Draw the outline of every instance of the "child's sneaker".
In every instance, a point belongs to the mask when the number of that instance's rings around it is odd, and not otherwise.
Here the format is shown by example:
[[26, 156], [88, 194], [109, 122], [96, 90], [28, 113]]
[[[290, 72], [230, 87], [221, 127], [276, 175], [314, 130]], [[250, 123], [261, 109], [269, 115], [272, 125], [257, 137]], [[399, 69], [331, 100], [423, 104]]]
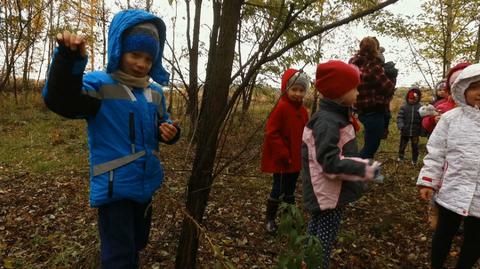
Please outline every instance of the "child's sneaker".
[[397, 159], [398, 162], [403, 162], [404, 161], [404, 157], [399, 156]]
[[416, 167], [417, 166], [417, 162], [415, 161], [413, 161], [411, 162], [412, 166]]

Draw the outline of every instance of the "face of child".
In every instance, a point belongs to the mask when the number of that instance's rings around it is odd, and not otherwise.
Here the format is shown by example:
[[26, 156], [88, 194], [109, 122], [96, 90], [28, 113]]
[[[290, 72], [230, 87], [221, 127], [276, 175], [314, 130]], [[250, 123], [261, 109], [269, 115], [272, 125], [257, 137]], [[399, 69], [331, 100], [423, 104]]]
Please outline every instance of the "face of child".
[[467, 104], [471, 106], [473, 106], [480, 107], [480, 81], [478, 81], [471, 84], [470, 85], [465, 92], [465, 99]]
[[443, 98], [447, 97], [447, 93], [444, 88], [439, 88], [441, 89], [437, 89], [436, 94], [438, 96], [441, 98]]
[[150, 54], [144, 52], [138, 51], [129, 52], [123, 53], [120, 65], [120, 69], [124, 72], [135, 77], [141, 78], [147, 76], [152, 66], [152, 59]]
[[345, 106], [351, 106], [356, 103], [356, 100], [359, 93], [357, 89], [358, 88], [353, 88], [342, 96], [341, 98], [340, 96], [340, 103]]
[[304, 98], [306, 94], [306, 90], [303, 86], [299, 85], [294, 85], [288, 89], [286, 93], [289, 99], [295, 102], [303, 102], [303, 98]]

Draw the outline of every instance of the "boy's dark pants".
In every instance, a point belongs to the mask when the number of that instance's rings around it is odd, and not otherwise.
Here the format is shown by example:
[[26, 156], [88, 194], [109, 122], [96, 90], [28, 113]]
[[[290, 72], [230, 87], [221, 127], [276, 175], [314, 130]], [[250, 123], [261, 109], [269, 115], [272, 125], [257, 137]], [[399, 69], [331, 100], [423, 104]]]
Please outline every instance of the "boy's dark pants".
[[98, 226], [100, 235], [102, 268], [107, 269], [138, 268], [139, 262], [139, 251], [147, 245], [150, 230], [152, 209], [149, 202], [143, 204], [128, 200], [120, 200], [103, 205], [98, 208]]
[[399, 153], [399, 157], [403, 159], [404, 157], [405, 150], [409, 140], [411, 141], [412, 156], [412, 160], [413, 162], [417, 162], [419, 153], [418, 145], [419, 143], [419, 136], [404, 136], [402, 135], [400, 139]]
[[457, 232], [463, 217], [464, 223], [464, 237], [456, 267], [454, 268], [461, 269], [472, 268], [476, 262], [480, 257], [480, 218], [472, 217], [473, 216], [464, 217], [437, 204], [439, 213], [437, 226], [432, 239], [432, 248], [431, 261], [433, 269], [442, 268], [445, 261], [450, 250], [453, 238]]

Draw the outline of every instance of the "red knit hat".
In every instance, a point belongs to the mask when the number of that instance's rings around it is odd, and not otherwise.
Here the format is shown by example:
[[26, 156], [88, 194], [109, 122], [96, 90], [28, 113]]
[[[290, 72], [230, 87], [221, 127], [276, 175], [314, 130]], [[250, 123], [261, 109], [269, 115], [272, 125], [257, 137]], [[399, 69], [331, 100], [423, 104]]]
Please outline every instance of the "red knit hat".
[[450, 69], [447, 74], [446, 79], [446, 91], [450, 93], [451, 93], [451, 86], [453, 85], [454, 81], [451, 81], [451, 78], [453, 74], [464, 69], [471, 64], [467, 62], [464, 62], [460, 63], [451, 68]]
[[360, 81], [360, 74], [356, 66], [344, 63], [344, 62], [336, 60], [330, 60], [330, 61], [323, 63], [317, 65], [315, 86], [318, 91], [325, 97], [329, 99], [338, 99], [349, 91], [355, 88], [359, 85]]
[[413, 91], [409, 91], [407, 94], [407, 98], [409, 99], [413, 99], [412, 100], [417, 98], [417, 93], [416, 93]]
[[287, 86], [288, 83], [290, 79], [294, 74], [298, 72], [298, 70], [291, 68], [285, 71], [282, 76], [281, 87], [281, 91], [284, 92], [286, 90]]

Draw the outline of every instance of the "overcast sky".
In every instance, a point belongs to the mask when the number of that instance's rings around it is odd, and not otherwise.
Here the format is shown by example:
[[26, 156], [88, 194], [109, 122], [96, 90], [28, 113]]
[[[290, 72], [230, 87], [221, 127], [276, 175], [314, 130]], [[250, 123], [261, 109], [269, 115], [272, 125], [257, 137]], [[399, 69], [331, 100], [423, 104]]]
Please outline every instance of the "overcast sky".
[[[414, 66], [407, 66], [405, 59], [411, 59], [412, 55], [405, 40], [399, 40], [389, 37], [380, 35], [374, 32], [369, 31], [356, 22], [354, 22], [349, 25], [334, 29], [343, 33], [334, 37], [336, 41], [338, 36], [344, 36], [336, 43], [329, 45], [324, 48], [324, 54], [325, 60], [330, 59], [339, 59], [347, 62], [354, 50], [358, 49], [358, 44], [361, 39], [366, 36], [377, 36], [381, 44], [385, 49], [385, 57], [387, 61], [394, 61], [399, 71], [399, 75], [397, 79], [397, 86], [409, 86], [416, 82], [421, 81], [422, 77]], [[156, 12], [165, 22], [167, 26], [167, 40], [172, 42], [173, 38], [173, 25], [172, 18], [175, 14], [175, 8], [169, 5], [167, 0], [159, 0], [154, 2]], [[386, 9], [396, 14], [404, 14], [413, 15], [420, 12], [420, 6], [423, 1], [417, 0], [401, 0], [396, 3], [389, 6]], [[184, 1], [178, 1], [177, 27], [175, 33], [177, 45], [177, 50], [185, 41], [186, 19]], [[211, 7], [204, 7], [202, 10], [202, 17], [203, 25], [201, 38], [208, 48], [208, 37], [209, 33], [208, 26], [211, 25]], [[306, 66], [305, 70], [310, 76], [314, 77], [315, 73], [315, 66]], [[200, 59], [199, 66], [199, 71], [202, 72], [202, 66], [206, 64], [206, 59]], [[165, 47], [165, 57], [171, 58], [169, 49]], [[114, 6], [113, 11], [119, 11]], [[205, 4], [210, 4], [207, 0]], [[170, 66], [166, 68], [170, 71]]]

